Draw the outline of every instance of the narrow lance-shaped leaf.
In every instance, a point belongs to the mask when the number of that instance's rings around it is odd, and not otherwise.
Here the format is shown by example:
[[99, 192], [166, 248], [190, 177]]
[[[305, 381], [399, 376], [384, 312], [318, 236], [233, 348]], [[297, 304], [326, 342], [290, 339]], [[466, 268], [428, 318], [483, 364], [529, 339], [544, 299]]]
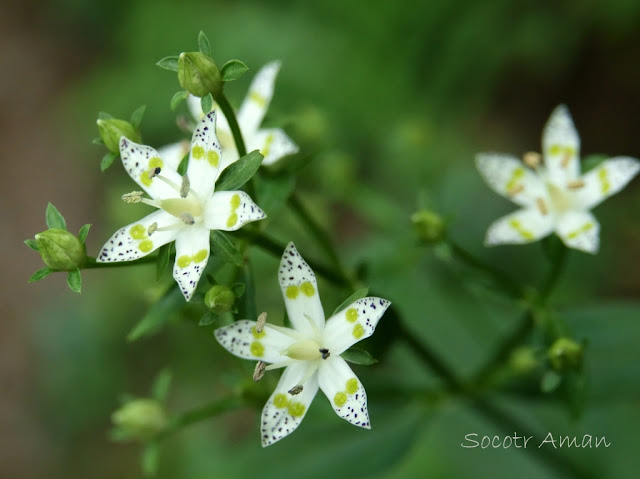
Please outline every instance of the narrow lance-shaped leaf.
[[213, 106], [213, 97], [211, 93], [210, 93], [205, 96], [201, 98], [201, 108], [204, 113], [206, 113], [210, 112]]
[[77, 268], [76, 270], [73, 270], [68, 273], [67, 282], [69, 287], [72, 291], [77, 293], [81, 293], [82, 280], [81, 275], [80, 269]]
[[46, 223], [49, 228], [57, 228], [66, 230], [66, 222], [64, 218], [57, 208], [51, 203], [48, 203], [46, 210]]
[[36, 240], [31, 238], [24, 240], [24, 243], [30, 248], [36, 251], [39, 251]]
[[168, 267], [170, 262], [171, 250], [173, 243], [168, 243], [159, 248], [156, 263], [156, 280], [159, 280]]
[[200, 53], [205, 54], [203, 55], [211, 56], [211, 48], [209, 40], [206, 35], [203, 31], [200, 31], [198, 37], [198, 44]]
[[158, 467], [159, 451], [159, 447], [157, 443], [153, 442], [147, 444], [142, 453], [141, 460], [141, 465], [143, 473], [145, 477], [152, 477], [156, 475]]
[[146, 105], [139, 106], [132, 114], [130, 119], [130, 123], [136, 128], [140, 126], [142, 119], [146, 109]]
[[152, 397], [161, 402], [165, 401], [168, 394], [172, 378], [171, 372], [167, 369], [163, 369], [163, 370], [159, 372], [154, 381], [152, 388]]
[[91, 225], [92, 224], [84, 224], [80, 229], [78, 235], [78, 239], [84, 244], [88, 235]]
[[249, 69], [246, 64], [239, 60], [230, 60], [224, 64], [221, 70], [221, 75], [222, 81], [228, 82], [233, 81], [239, 78]]
[[180, 102], [184, 100], [189, 96], [189, 92], [185, 90], [180, 90], [173, 95], [170, 101], [170, 107], [173, 112], [176, 109]]
[[341, 354], [341, 357], [347, 361], [355, 364], [364, 365], [372, 365], [378, 362], [369, 352], [365, 350], [352, 347], [346, 351]]
[[211, 230], [211, 246], [214, 254], [227, 261], [239, 267], [242, 267], [244, 263], [243, 257], [226, 235], [220, 231], [216, 230]]
[[258, 150], [254, 150], [233, 163], [224, 170], [220, 176], [216, 184], [216, 191], [228, 191], [237, 190], [254, 176], [261, 164], [264, 157]]
[[127, 341], [133, 341], [156, 332], [166, 323], [174, 318], [175, 313], [185, 304], [183, 296], [180, 290], [177, 286], [173, 286], [160, 300], [153, 304], [147, 313], [127, 336]]
[[102, 111], [98, 113], [98, 118], [102, 120], [106, 120], [111, 119], [114, 117], [110, 114]]
[[167, 56], [158, 61], [156, 65], [163, 69], [175, 72], [179, 71], [178, 70], [178, 56]]
[[341, 311], [354, 302], [367, 296], [368, 292], [368, 288], [363, 288], [356, 291], [339, 305], [333, 313], [334, 315]]
[[32, 275], [28, 281], [29, 283], [33, 283], [34, 282], [39, 281], [49, 275], [52, 271], [49, 267], [43, 267]]
[[105, 154], [101, 160], [100, 164], [100, 168], [102, 172], [103, 172], [110, 167], [118, 156], [116, 153], [109, 152]]

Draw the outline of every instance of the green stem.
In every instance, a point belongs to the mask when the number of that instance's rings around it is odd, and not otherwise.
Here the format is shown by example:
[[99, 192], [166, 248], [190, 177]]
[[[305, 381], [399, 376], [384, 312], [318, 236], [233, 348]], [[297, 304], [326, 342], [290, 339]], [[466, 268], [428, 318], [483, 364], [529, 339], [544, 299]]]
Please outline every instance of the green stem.
[[220, 107], [228, 123], [232, 133], [239, 157], [244, 157], [247, 153], [245, 145], [237, 120], [235, 113], [232, 107], [223, 92], [215, 99]]
[[89, 269], [112, 268], [134, 266], [145, 264], [155, 263], [157, 259], [157, 255], [153, 255], [151, 256], [146, 256], [137, 260], [132, 261], [116, 262], [101, 263], [96, 261], [96, 258], [91, 257], [87, 257], [85, 262], [81, 269]]
[[550, 271], [540, 288], [540, 300], [544, 306], [553, 292], [566, 265], [567, 257], [567, 248], [563, 246], [562, 247], [554, 263], [553, 263]]

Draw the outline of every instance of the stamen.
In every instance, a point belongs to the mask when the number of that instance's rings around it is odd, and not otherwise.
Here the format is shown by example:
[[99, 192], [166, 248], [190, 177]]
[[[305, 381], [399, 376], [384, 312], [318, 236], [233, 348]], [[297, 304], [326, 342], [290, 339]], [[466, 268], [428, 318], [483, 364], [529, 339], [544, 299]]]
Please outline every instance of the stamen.
[[277, 363], [273, 363], [265, 367], [265, 371], [268, 371], [285, 367], [289, 366], [297, 362], [295, 361], [297, 360], [288, 359]]
[[303, 390], [303, 386], [301, 385], [296, 385], [288, 391], [289, 394], [293, 396], [298, 394], [302, 392]]
[[142, 201], [143, 200], [142, 195], [145, 193], [141, 191], [134, 191], [129, 193], [121, 195], [121, 198], [124, 202], [129, 203], [138, 203]]
[[322, 332], [321, 332], [316, 324], [308, 314], [304, 313], [304, 317], [307, 319], [311, 326], [313, 330], [316, 337], [318, 338], [322, 336]]
[[563, 158], [561, 165], [563, 168], [567, 168], [572, 157], [572, 153], [570, 152], [566, 152]]
[[154, 207], [157, 208], [161, 208], [157, 201], [151, 200], [147, 198], [141, 198], [140, 202]]
[[263, 330], [266, 323], [267, 314], [268, 313], [264, 312], [259, 315], [255, 327], [255, 329], [257, 333], [261, 333]]
[[151, 236], [158, 228], [158, 224], [157, 222], [153, 222], [148, 228], [147, 232], [148, 236]]
[[533, 169], [535, 169], [540, 165], [541, 161], [541, 156], [539, 153], [535, 152], [528, 152], [523, 155], [523, 163]]
[[300, 340], [305, 339], [303, 335], [292, 329], [284, 327], [274, 325], [270, 323], [266, 323], [265, 326], [289, 337], [296, 340]]
[[525, 188], [523, 184], [518, 184], [508, 190], [507, 193], [510, 196], [514, 196], [519, 193], [523, 191]]
[[152, 169], [151, 168], [148, 172], [148, 175], [149, 179], [152, 179], [160, 174], [161, 170], [161, 168], [160, 167], [156, 167]]
[[262, 361], [258, 361], [256, 365], [254, 370], [253, 377], [254, 382], [257, 382], [261, 380], [264, 375], [266, 370], [266, 363]]
[[180, 196], [185, 199], [188, 195], [190, 190], [190, 182], [188, 176], [185, 174], [182, 178], [182, 183], [180, 189]]
[[542, 215], [547, 215], [548, 213], [548, 209], [546, 205], [546, 204], [542, 198], [537, 198], [536, 200], [536, 204]]
[[192, 214], [188, 212], [182, 212], [179, 217], [185, 224], [189, 225], [193, 225], [195, 222], [195, 220]]
[[182, 229], [184, 227], [184, 223], [176, 223], [174, 224], [162, 227], [157, 227], [154, 231], [162, 232], [163, 231], [169, 231], [178, 229]]
[[160, 168], [156, 168], [157, 171], [158, 169], [158, 179], [162, 181], [166, 184], [173, 188], [175, 191], [180, 192], [182, 187], [178, 185], [166, 177], [162, 175], [159, 175], [159, 172]]
[[324, 348], [320, 348], [319, 351], [322, 355], [322, 359], [325, 360], [329, 358], [330, 357], [330, 353], [328, 349]]
[[569, 189], [579, 189], [585, 186], [585, 182], [583, 180], [579, 179], [577, 180], [575, 180], [568, 182], [567, 187]]

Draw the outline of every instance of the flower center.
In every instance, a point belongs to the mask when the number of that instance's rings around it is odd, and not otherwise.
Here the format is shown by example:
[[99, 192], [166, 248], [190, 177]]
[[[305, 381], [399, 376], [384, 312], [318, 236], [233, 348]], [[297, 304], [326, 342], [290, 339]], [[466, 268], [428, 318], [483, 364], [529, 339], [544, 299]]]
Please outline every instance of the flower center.
[[320, 346], [316, 341], [305, 339], [296, 342], [290, 345], [282, 354], [294, 360], [311, 361], [321, 358], [326, 359], [324, 356], [329, 354], [328, 350]]
[[556, 186], [551, 182], [547, 182], [547, 187], [549, 194], [551, 204], [551, 208], [553, 212], [558, 213], [563, 213], [570, 209], [572, 205], [571, 199], [567, 193], [560, 188]]
[[174, 216], [180, 219], [183, 219], [189, 215], [193, 218], [196, 218], [202, 215], [202, 206], [199, 201], [192, 196], [185, 198], [174, 198], [162, 200], [158, 200], [161, 209]]

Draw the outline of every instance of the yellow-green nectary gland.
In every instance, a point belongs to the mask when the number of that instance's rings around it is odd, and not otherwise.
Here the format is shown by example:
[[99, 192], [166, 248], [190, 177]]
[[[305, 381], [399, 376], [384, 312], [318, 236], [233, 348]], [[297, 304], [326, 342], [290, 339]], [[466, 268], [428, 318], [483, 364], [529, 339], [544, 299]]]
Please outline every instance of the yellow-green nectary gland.
[[287, 298], [292, 299], [296, 299], [299, 293], [299, 289], [298, 286], [294, 285], [289, 285], [286, 290], [286, 294]]
[[320, 349], [321, 349], [318, 343], [312, 340], [302, 340], [294, 343], [287, 348], [282, 354], [291, 358], [291, 359], [308, 361], [317, 359], [321, 357]]
[[239, 195], [238, 194], [234, 194], [231, 198], [230, 203], [232, 211], [234, 211], [238, 209], [241, 203], [241, 199]]
[[201, 249], [203, 250], [199, 250], [193, 257], [193, 260], [195, 263], [199, 263], [203, 261], [208, 257], [208, 253], [206, 249]]
[[356, 324], [352, 332], [353, 336], [357, 339], [360, 339], [364, 334], [364, 329], [362, 325], [360, 324]]
[[334, 403], [337, 407], [341, 407], [346, 403], [347, 399], [347, 395], [343, 392], [339, 392], [335, 394], [334, 399]]
[[168, 213], [178, 218], [180, 218], [183, 213], [190, 213], [194, 218], [202, 215], [202, 206], [198, 201], [192, 198], [169, 198], [171, 199], [161, 200], [160, 203], [161, 208]]
[[252, 334], [254, 338], [259, 339], [264, 338], [266, 335], [266, 331], [264, 330], [258, 332], [255, 327], [253, 327], [251, 328]]
[[129, 230], [130, 236], [134, 239], [139, 240], [143, 239], [147, 237], [147, 228], [140, 224], [136, 224]]
[[204, 157], [205, 151], [203, 147], [201, 146], [194, 146], [192, 149], [192, 157], [195, 159], [201, 159]]
[[313, 285], [309, 282], [308, 281], [303, 283], [300, 286], [300, 290], [308, 297], [312, 297], [315, 293], [315, 289]]
[[611, 186], [608, 178], [608, 174], [607, 169], [603, 168], [598, 172], [598, 176], [601, 184], [601, 190], [603, 194], [605, 194], [609, 192]]
[[262, 357], [264, 354], [264, 347], [260, 342], [256, 341], [253, 341], [250, 346], [250, 350], [251, 354], [257, 357]]
[[146, 186], [151, 186], [152, 182], [152, 178], [149, 177], [149, 172], [146, 170], [140, 174], [139, 178], [142, 184], [144, 184]]
[[235, 226], [238, 220], [238, 215], [234, 212], [228, 217], [227, 224], [226, 224], [228, 228]]
[[217, 167], [219, 163], [219, 156], [217, 152], [213, 150], [209, 150], [207, 153], [207, 159], [210, 165], [214, 167]]
[[277, 394], [276, 394], [273, 401], [274, 401], [274, 405], [278, 408], [284, 408], [288, 406], [289, 401], [286, 395], [281, 393]]
[[357, 379], [353, 378], [350, 379], [346, 381], [346, 390], [347, 394], [354, 394], [358, 389], [358, 383]]
[[291, 402], [288, 407], [288, 411], [291, 416], [298, 417], [303, 416], [306, 408], [305, 405], [299, 402]]
[[176, 264], [182, 269], [186, 268], [187, 267], [191, 264], [192, 260], [191, 256], [187, 255], [183, 255], [177, 258]]
[[147, 239], [142, 241], [138, 244], [138, 249], [143, 252], [146, 253], [150, 252], [153, 248], [153, 243], [151, 240]]
[[346, 313], [346, 317], [347, 321], [354, 323], [358, 318], [358, 314], [356, 309], [354, 308], [349, 308]]
[[152, 169], [159, 168], [163, 168], [164, 165], [162, 159], [158, 157], [154, 157], [150, 159], [149, 164], [149, 168]]

